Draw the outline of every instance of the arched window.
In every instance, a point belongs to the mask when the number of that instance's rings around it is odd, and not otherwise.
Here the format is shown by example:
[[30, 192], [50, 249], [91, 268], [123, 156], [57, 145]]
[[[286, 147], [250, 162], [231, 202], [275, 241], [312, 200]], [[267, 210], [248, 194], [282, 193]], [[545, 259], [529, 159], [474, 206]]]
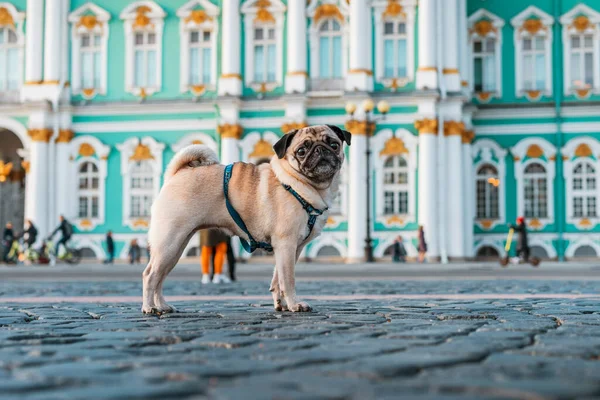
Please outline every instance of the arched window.
[[21, 71], [20, 68], [19, 54], [21, 46], [19, 42], [17, 34], [15, 30], [8, 26], [0, 27], [0, 92], [5, 91], [13, 91], [19, 89], [21, 79], [20, 78]]
[[319, 38], [318, 42], [319, 50], [319, 78], [342, 78], [342, 25], [335, 19], [329, 18], [323, 21], [319, 27]]
[[476, 257], [481, 258], [494, 258], [494, 259], [499, 257], [499, 253], [498, 253], [497, 249], [491, 246], [482, 246], [477, 252], [477, 253]]
[[78, 205], [79, 209], [78, 214], [78, 218], [94, 219], [99, 217], [100, 180], [100, 175], [99, 170], [96, 164], [90, 161], [86, 161], [79, 166], [78, 175]]
[[154, 173], [152, 165], [148, 160], [131, 164], [130, 183], [130, 217], [135, 218], [146, 218], [150, 216], [150, 211], [154, 196]]
[[498, 176], [498, 171], [493, 165], [485, 164], [479, 168], [477, 172], [476, 183], [477, 209], [477, 219], [495, 219], [499, 218], [499, 186], [500, 182]]
[[387, 158], [384, 163], [383, 171], [384, 177], [384, 215], [404, 214], [408, 214], [409, 208], [409, 171], [407, 162], [405, 158], [399, 155], [395, 155]]
[[406, 22], [393, 19], [384, 22], [384, 28], [383, 32], [384, 42], [384, 78], [407, 77], [407, 26]]
[[548, 189], [547, 184], [547, 173], [545, 168], [542, 164], [534, 162], [526, 166], [524, 170], [524, 205], [525, 217], [530, 218], [548, 218], [548, 208], [547, 193]]
[[583, 161], [583, 162], [576, 164], [573, 169], [572, 192], [573, 199], [572, 206], [573, 217], [586, 217], [593, 218], [597, 216], [597, 207], [596, 202], [597, 198], [596, 173], [595, 167], [588, 161]]

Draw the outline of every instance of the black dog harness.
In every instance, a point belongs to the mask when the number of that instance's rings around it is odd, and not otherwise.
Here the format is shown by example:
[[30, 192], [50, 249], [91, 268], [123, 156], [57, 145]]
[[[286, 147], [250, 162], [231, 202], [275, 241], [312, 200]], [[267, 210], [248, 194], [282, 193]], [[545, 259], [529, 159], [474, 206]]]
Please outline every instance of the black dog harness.
[[[225, 167], [223, 183], [225, 201], [228, 212], [238, 226], [248, 237], [249, 241], [240, 238], [242, 246], [247, 252], [251, 253], [257, 249], [263, 249], [269, 252], [273, 252], [273, 248], [271, 244], [266, 242], [257, 242], [250, 233], [242, 218], [232, 205], [229, 199], [228, 192], [229, 183], [231, 179], [233, 166], [235, 164], [230, 164]], [[308, 215], [308, 234], [306, 238], [308, 238], [311, 234], [318, 217], [322, 215], [329, 208], [322, 209], [318, 209], [314, 207], [294, 190], [290, 185], [282, 184], [285, 190], [292, 194], [301, 205]]]

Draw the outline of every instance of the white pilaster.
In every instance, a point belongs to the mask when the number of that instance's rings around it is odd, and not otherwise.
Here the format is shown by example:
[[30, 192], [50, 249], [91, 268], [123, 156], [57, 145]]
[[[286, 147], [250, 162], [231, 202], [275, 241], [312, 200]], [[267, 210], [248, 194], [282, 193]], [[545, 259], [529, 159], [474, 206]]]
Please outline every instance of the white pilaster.
[[63, 215], [67, 218], [71, 218], [75, 217], [75, 210], [70, 209], [69, 205], [70, 201], [70, 196], [73, 196], [73, 192], [69, 186], [70, 183], [69, 170], [72, 166], [69, 162], [69, 149], [70, 143], [73, 137], [73, 133], [71, 130], [71, 115], [67, 112], [62, 112], [59, 117], [59, 134], [55, 141], [56, 164], [55, 173], [56, 200], [54, 218], [55, 221], [59, 215]]
[[27, 23], [25, 67], [25, 79], [26, 83], [37, 83], [42, 81], [43, 77], [43, 63], [42, 59], [44, 38], [43, 31], [44, 5], [43, 0], [27, 0], [26, 19]]
[[468, 87], [468, 67], [469, 61], [468, 52], [467, 25], [467, 21], [466, 0], [458, 0], [458, 36], [459, 62], [459, 67], [461, 83], [461, 87], [465, 89]]
[[367, 193], [366, 182], [366, 135], [357, 134], [353, 132], [352, 140], [352, 144], [349, 149], [349, 175], [351, 178], [349, 181], [349, 186], [348, 235], [348, 245], [347, 262], [359, 262], [364, 260], [364, 252], [366, 232], [366, 197]]
[[61, 72], [60, 66], [62, 57], [61, 54], [61, 36], [62, 28], [61, 26], [62, 0], [46, 0], [45, 15], [45, 29], [44, 38], [45, 42], [44, 55], [44, 82], [48, 84], [58, 84]]
[[436, 12], [437, 0], [422, 0], [419, 2], [418, 23], [418, 55], [419, 61], [417, 73], [417, 82], [416, 84], [418, 89], [435, 89], [438, 87], [437, 78], [436, 42], [436, 31], [437, 27], [436, 20]]
[[463, 173], [464, 209], [463, 217], [464, 219], [464, 239], [465, 257], [469, 258], [474, 256], [473, 252], [474, 244], [474, 233], [473, 226], [474, 216], [475, 198], [473, 170], [471, 141], [463, 136], [462, 151], [462, 169]]
[[221, 163], [226, 165], [240, 160], [240, 155], [239, 140], [242, 134], [242, 128], [239, 124], [239, 103], [236, 101], [229, 101], [219, 104], [221, 119], [218, 130], [221, 137]]
[[218, 94], [223, 95], [240, 96], [242, 93], [242, 85], [240, 63], [241, 42], [240, 29], [241, 20], [240, 15], [240, 0], [223, 0], [222, 11], [223, 15], [222, 38], [221, 46], [222, 52], [222, 67], [221, 76], [219, 80]]
[[346, 80], [346, 91], [372, 91], [373, 87], [372, 56], [370, 52], [371, 34], [372, 30], [371, 25], [371, 11], [366, 0], [354, 0], [350, 2], [350, 16], [349, 20], [350, 32], [350, 43], [349, 50], [350, 54], [349, 61], [349, 71]]
[[458, 41], [459, 34], [458, 27], [458, 0], [444, 0], [442, 3], [443, 6], [442, 11], [444, 16], [443, 21], [443, 53], [444, 57], [443, 64], [443, 73], [446, 91], [451, 92], [456, 92], [460, 91], [460, 77], [458, 67], [459, 56]]
[[30, 116], [29, 127], [29, 133], [31, 140], [29, 154], [30, 163], [29, 176], [27, 182], [28, 186], [26, 190], [26, 203], [25, 208], [27, 213], [26, 218], [31, 219], [38, 229], [40, 238], [46, 236], [51, 228], [50, 225], [48, 196], [49, 184], [49, 141], [52, 135], [52, 130], [45, 128], [46, 124], [46, 117], [45, 113], [37, 113]]
[[307, 75], [307, 37], [305, 0], [288, 0], [287, 29], [287, 72], [285, 80], [285, 89], [286, 93], [302, 93], [306, 91]]
[[70, 0], [61, 0], [63, 4], [62, 5], [62, 11], [60, 16], [61, 36], [61, 47], [60, 54], [61, 52], [60, 67], [60, 75], [63, 82], [69, 82], [69, 30], [68, 15], [70, 8]]
[[465, 240], [464, 229], [464, 201], [462, 145], [462, 122], [458, 121], [450, 120], [446, 122], [445, 130], [446, 140], [446, 168], [447, 196], [446, 208], [447, 222], [446, 226], [448, 234], [448, 256], [454, 258], [464, 258], [464, 244]]

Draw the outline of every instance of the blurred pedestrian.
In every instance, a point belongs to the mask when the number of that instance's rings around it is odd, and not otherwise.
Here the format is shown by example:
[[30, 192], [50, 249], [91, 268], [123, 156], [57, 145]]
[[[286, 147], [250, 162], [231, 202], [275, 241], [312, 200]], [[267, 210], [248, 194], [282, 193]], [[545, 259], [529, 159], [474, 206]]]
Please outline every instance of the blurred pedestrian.
[[114, 261], [114, 254], [115, 250], [114, 245], [114, 241], [112, 235], [112, 231], [108, 230], [106, 234], [106, 245], [108, 257], [104, 262], [104, 264], [112, 264]]
[[232, 238], [230, 237], [228, 238], [227, 247], [227, 259], [228, 265], [229, 277], [231, 281], [235, 281], [236, 279], [235, 275], [236, 261], [235, 255], [233, 251], [232, 242]]
[[207, 229], [201, 231], [200, 237], [201, 251], [202, 283], [206, 284], [210, 282], [210, 266], [212, 257], [214, 252], [213, 266], [214, 270], [213, 283], [229, 283], [230, 279], [223, 275], [223, 266], [227, 251], [227, 245], [229, 237], [225, 233], [218, 229]]
[[402, 236], [398, 236], [394, 242], [393, 247], [393, 262], [402, 263], [406, 262], [406, 254], [407, 256], [406, 250], [403, 243], [403, 239]]
[[12, 223], [11, 222], [7, 222], [3, 231], [2, 238], [2, 255], [3, 253], [2, 259], [5, 263], [9, 261], [9, 256], [10, 250], [15, 239], [15, 236]]
[[425, 240], [424, 229], [422, 225], [421, 224], [418, 228], [418, 253], [419, 251], [418, 259], [419, 263], [424, 263], [427, 251], [427, 244]]
[[141, 262], [141, 249], [136, 238], [135, 240], [135, 238], [131, 240], [129, 250], [129, 258], [130, 264], [140, 264]]
[[27, 219], [24, 227], [25, 229], [23, 235], [23, 240], [26, 247], [28, 249], [32, 248], [37, 239], [37, 235], [38, 233], [37, 229], [33, 223], [30, 219]]
[[529, 262], [529, 257], [530, 249], [528, 245], [527, 231], [527, 227], [525, 221], [525, 217], [519, 216], [516, 221], [516, 225], [509, 225], [514, 231], [518, 233], [518, 241], [516, 250], [517, 252], [517, 257], [519, 257], [525, 262]]
[[69, 253], [68, 252], [68, 248], [67, 244], [71, 237], [73, 233], [73, 227], [67, 219], [62, 215], [60, 215], [59, 218], [60, 223], [58, 227], [48, 236], [51, 238], [59, 231], [61, 232], [61, 239], [57, 243], [54, 249], [55, 254], [57, 257], [61, 244], [62, 244], [65, 250], [65, 254]]

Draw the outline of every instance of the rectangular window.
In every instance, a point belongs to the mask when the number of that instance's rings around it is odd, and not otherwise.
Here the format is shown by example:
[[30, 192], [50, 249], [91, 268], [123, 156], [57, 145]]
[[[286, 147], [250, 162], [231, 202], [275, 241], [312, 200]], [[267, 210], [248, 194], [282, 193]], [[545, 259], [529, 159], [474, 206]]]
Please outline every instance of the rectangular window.
[[402, 22], [384, 22], [384, 46], [383, 51], [384, 73], [384, 77], [388, 78], [397, 77], [403, 77], [407, 76], [407, 47], [406, 24]]
[[408, 192], [403, 191], [398, 193], [398, 199], [399, 197], [398, 206], [398, 213], [401, 214], [408, 214]]
[[320, 37], [320, 44], [319, 48], [320, 52], [319, 57], [319, 75], [322, 79], [330, 76], [330, 67], [329, 65], [330, 51], [329, 47], [330, 41], [328, 37]]
[[523, 78], [523, 90], [543, 90], [546, 86], [546, 53], [545, 38], [541, 36], [536, 36], [532, 38], [525, 38], [522, 40], [523, 60], [522, 70]]
[[495, 39], [491, 38], [486, 39], [477, 39], [473, 42], [474, 84], [474, 88], [476, 92], [492, 92], [496, 90], [496, 58]]
[[157, 84], [157, 38], [155, 33], [141, 32], [135, 34], [134, 41], [134, 86], [140, 88], [154, 88]]
[[100, 35], [90, 34], [83, 34], [80, 38], [80, 45], [81, 59], [80, 66], [81, 70], [80, 72], [82, 87], [83, 89], [101, 88], [101, 78], [102, 70], [101, 61], [102, 49], [101, 45], [102, 39]]
[[571, 48], [570, 60], [571, 64], [571, 84], [573, 89], [588, 89], [594, 87], [594, 45], [593, 36], [584, 34], [585, 35], [572, 35], [570, 40]]
[[276, 82], [276, 68], [277, 64], [276, 53], [276, 49], [275, 29], [272, 27], [259, 27], [254, 29], [254, 74], [253, 81], [257, 83], [270, 82]]
[[88, 216], [88, 202], [87, 197], [79, 197], [79, 212], [78, 214], [79, 218], [87, 218]]
[[394, 193], [392, 192], [387, 192], [387, 190], [384, 194], [384, 214], [386, 215], [390, 215], [394, 214]]
[[212, 63], [212, 50], [211, 31], [200, 31], [196, 30], [189, 33], [189, 77], [188, 81], [189, 85], [193, 85], [210, 84], [212, 75], [211, 73]]

